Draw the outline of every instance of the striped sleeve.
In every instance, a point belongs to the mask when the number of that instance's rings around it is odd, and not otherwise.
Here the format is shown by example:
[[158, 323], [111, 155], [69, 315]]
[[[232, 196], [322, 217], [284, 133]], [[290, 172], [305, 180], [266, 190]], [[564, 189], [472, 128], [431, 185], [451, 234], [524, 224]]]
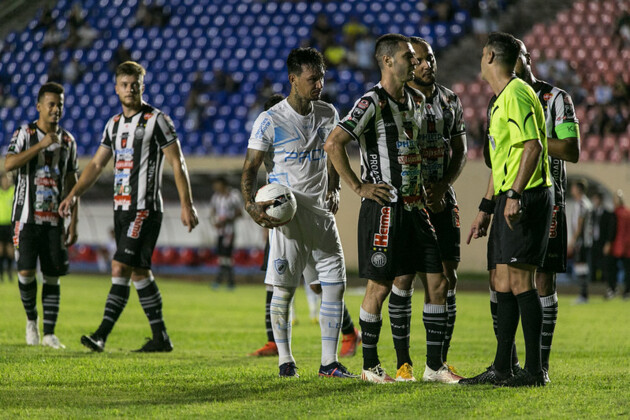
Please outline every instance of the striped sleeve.
[[560, 91], [554, 101], [555, 119], [553, 122], [554, 130], [557, 138], [562, 139], [574, 137], [579, 137], [578, 120], [576, 116], [574, 106], [571, 98], [565, 91]]
[[14, 132], [8, 147], [7, 154], [18, 154], [25, 150], [25, 146], [27, 141], [27, 134], [25, 128], [27, 126], [23, 126]]
[[113, 119], [110, 119], [107, 123], [104, 129], [100, 145], [105, 147], [109, 149], [113, 149], [112, 144], [112, 140], [109, 132], [111, 125], [112, 127]]
[[375, 114], [376, 110], [376, 106], [373, 99], [369, 96], [364, 96], [356, 102], [353, 108], [346, 117], [344, 117], [338, 125], [340, 127], [350, 134], [355, 140], [358, 140], [366, 129], [369, 122]]
[[156, 121], [154, 129], [154, 135], [161, 149], [163, 149], [168, 146], [179, 140], [173, 123], [169, 116], [161, 112], [159, 112], [156, 117]]

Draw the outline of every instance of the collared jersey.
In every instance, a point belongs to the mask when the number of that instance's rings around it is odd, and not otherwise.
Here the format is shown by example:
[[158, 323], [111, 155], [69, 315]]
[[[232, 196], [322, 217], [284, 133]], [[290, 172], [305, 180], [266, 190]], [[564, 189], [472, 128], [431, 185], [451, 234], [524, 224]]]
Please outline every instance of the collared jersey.
[[[64, 190], [66, 176], [78, 171], [76, 143], [73, 136], [66, 130], [59, 128], [58, 134], [61, 139], [60, 143], [52, 144], [45, 149], [40, 151], [32, 160], [16, 170], [15, 188], [11, 222], [29, 223], [56, 226], [63, 222], [58, 213], [59, 204], [68, 192]], [[22, 125], [13, 135], [8, 149], [7, 154], [18, 154], [34, 146], [44, 138], [46, 134], [33, 123]]]
[[265, 152], [264, 163], [268, 176], [268, 183], [277, 183], [289, 187], [295, 195], [298, 206], [319, 214], [327, 214], [326, 197], [328, 185], [327, 156], [324, 150], [324, 143], [339, 119], [338, 114], [333, 106], [323, 101], [312, 101], [312, 111], [304, 116], [297, 113], [285, 99], [259, 115], [254, 124], [248, 144], [248, 148]]
[[[546, 129], [548, 138], [563, 139], [576, 136], [579, 140], [579, 123], [575, 113], [574, 106], [570, 96], [566, 92], [543, 81], [539, 81], [535, 84], [534, 88], [545, 113]], [[549, 156], [550, 168], [550, 172], [553, 180], [554, 188], [555, 204], [564, 208], [567, 188], [567, 179], [566, 164], [564, 160]]]
[[[465, 133], [465, 123], [463, 117], [463, 109], [460, 101], [455, 93], [441, 85], [435, 84], [434, 94], [426, 99], [422, 126], [418, 137], [422, 159], [422, 169], [424, 181], [434, 183], [443, 179], [450, 163], [451, 151], [451, 139]], [[455, 204], [454, 189], [450, 187], [445, 196]]]
[[402, 104], [393, 99], [379, 83], [358, 100], [348, 115], [338, 125], [359, 142], [361, 157], [361, 178], [363, 182], [378, 184], [383, 183], [394, 187], [392, 203], [402, 201], [406, 210], [417, 208], [424, 209], [424, 187], [422, 171], [422, 159], [419, 141], [421, 130], [425, 98], [420, 92], [409, 87], [405, 87], [405, 98]]
[[143, 103], [141, 110], [129, 119], [121, 113], [114, 116], [107, 122], [100, 145], [111, 150], [114, 156], [114, 210], [130, 211], [145, 210], [163, 211], [163, 203], [161, 193], [162, 174], [164, 163], [164, 154], [162, 150], [178, 140], [174, 126], [170, 118], [158, 109]]
[[549, 169], [547, 140], [544, 115], [542, 107], [534, 91], [526, 82], [514, 77], [505, 87], [495, 100], [490, 113], [489, 132], [490, 152], [495, 196], [512, 188], [520, 167], [524, 142], [534, 139], [539, 139], [542, 145], [542, 152], [532, 176], [526, 185], [525, 190], [536, 187], [552, 185]]

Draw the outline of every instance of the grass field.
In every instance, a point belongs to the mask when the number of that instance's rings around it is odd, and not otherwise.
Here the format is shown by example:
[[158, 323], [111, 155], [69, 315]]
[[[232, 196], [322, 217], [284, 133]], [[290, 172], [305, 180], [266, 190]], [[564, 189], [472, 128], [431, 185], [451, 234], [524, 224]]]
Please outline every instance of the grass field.
[[[630, 302], [617, 299], [608, 303], [595, 298], [589, 305], [571, 306], [572, 296], [560, 296], [560, 311], [552, 355], [549, 386], [539, 389], [501, 389], [418, 383], [376, 385], [354, 380], [336, 380], [317, 377], [320, 350], [319, 327], [309, 323], [305, 298], [301, 289], [296, 297], [299, 324], [293, 329], [293, 349], [299, 369], [300, 379], [278, 379], [276, 358], [254, 359], [244, 355], [266, 342], [263, 320], [264, 288], [260, 285], [239, 287], [235, 292], [211, 290], [207, 285], [158, 279], [164, 302], [165, 319], [176, 350], [169, 354], [138, 354], [129, 352], [142, 344], [151, 331], [133, 290], [127, 307], [109, 339], [105, 353], [92, 354], [80, 345], [79, 337], [94, 330], [100, 321], [110, 281], [104, 277], [70, 276], [62, 280], [61, 312], [56, 333], [67, 348], [57, 351], [49, 348], [27, 347], [24, 340], [25, 319], [16, 283], [0, 283], [0, 418], [194, 418], [423, 418], [458, 418], [481, 417], [524, 418], [630, 418]], [[487, 293], [462, 292], [458, 293], [458, 316], [449, 361], [464, 375], [478, 374], [492, 361], [495, 347], [490, 318]], [[421, 322], [422, 293], [415, 294], [411, 345], [418, 376], [422, 375], [424, 356], [424, 329]], [[395, 374], [395, 357], [386, 314], [379, 348], [383, 367]], [[345, 299], [357, 324], [361, 293], [350, 291]], [[361, 372], [360, 350], [356, 357], [342, 361], [355, 373]], [[519, 350], [523, 354], [522, 335], [518, 332]]]

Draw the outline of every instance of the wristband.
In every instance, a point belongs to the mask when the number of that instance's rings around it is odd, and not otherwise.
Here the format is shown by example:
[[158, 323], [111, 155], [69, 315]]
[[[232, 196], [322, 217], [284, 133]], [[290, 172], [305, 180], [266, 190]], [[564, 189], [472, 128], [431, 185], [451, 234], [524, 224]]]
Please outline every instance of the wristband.
[[490, 215], [494, 214], [495, 206], [495, 202], [492, 200], [487, 199], [484, 197], [479, 205], [479, 210]]

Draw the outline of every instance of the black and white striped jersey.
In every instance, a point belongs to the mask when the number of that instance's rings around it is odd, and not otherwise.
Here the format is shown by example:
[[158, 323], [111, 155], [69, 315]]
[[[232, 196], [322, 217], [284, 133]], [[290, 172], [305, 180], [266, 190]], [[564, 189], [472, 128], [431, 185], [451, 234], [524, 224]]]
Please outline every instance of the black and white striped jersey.
[[101, 146], [112, 150], [114, 157], [114, 210], [130, 211], [145, 210], [163, 211], [163, 203], [161, 193], [162, 176], [164, 161], [164, 154], [162, 149], [178, 141], [174, 126], [170, 118], [159, 110], [145, 103], [137, 114], [129, 118], [120, 113], [111, 118], [106, 125], [101, 142]]
[[[560, 139], [569, 137], [579, 137], [578, 121], [571, 97], [563, 90], [553, 86], [543, 81], [539, 81], [533, 86], [544, 110], [546, 123], [547, 137], [550, 138]], [[560, 159], [549, 156], [550, 172], [553, 179], [554, 187], [555, 205], [564, 207], [567, 188], [567, 178], [566, 165], [565, 161]], [[566, 133], [566, 129], [572, 130]]]
[[384, 183], [395, 187], [393, 202], [403, 201], [406, 210], [424, 207], [424, 189], [421, 164], [422, 159], [418, 142], [424, 109], [424, 97], [420, 92], [405, 86], [405, 99], [403, 103], [399, 103], [392, 98], [379, 83], [358, 100], [348, 115], [338, 125], [359, 142], [361, 153], [361, 180], [367, 183]]
[[[66, 130], [59, 128], [58, 135], [61, 139], [60, 143], [53, 144], [41, 151], [29, 162], [16, 170], [15, 189], [12, 213], [12, 222], [27, 223], [56, 226], [63, 222], [58, 213], [59, 204], [67, 193], [64, 189], [66, 176], [78, 170], [76, 142], [73, 136]], [[45, 133], [34, 123], [22, 125], [13, 135], [6, 154], [18, 154], [34, 146], [45, 137]]]
[[[465, 125], [463, 117], [463, 109], [460, 101], [455, 93], [441, 85], [435, 83], [435, 89], [433, 95], [427, 98], [425, 104], [424, 121], [418, 138], [422, 157], [423, 180], [433, 183], [442, 180], [450, 164], [451, 150], [451, 138], [465, 134]], [[455, 197], [452, 186], [447, 193], [447, 197], [455, 203]]]

